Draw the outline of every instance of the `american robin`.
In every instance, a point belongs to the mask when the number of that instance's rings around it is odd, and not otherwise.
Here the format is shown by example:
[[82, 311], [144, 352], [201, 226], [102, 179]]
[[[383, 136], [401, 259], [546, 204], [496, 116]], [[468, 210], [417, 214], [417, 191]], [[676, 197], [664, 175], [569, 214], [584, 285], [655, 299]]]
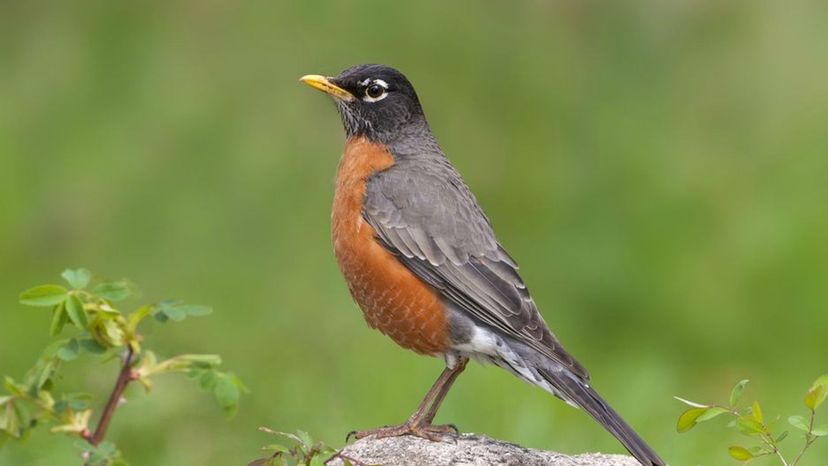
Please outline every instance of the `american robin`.
[[402, 73], [384, 65], [353, 66], [334, 77], [307, 74], [301, 81], [334, 97], [347, 137], [337, 176], [332, 214], [332, 239], [336, 258], [353, 297], [370, 326], [377, 329], [403, 347], [425, 355], [444, 358], [446, 367], [411, 417], [401, 425], [354, 433], [357, 438], [368, 436], [384, 437], [411, 434], [435, 440], [454, 427], [431, 424], [441, 403], [470, 358], [498, 366], [585, 411], [616, 437], [643, 466], [666, 464], [592, 387], [588, 373], [563, 347], [547, 326], [517, 270], [518, 266], [499, 243], [489, 221], [474, 196], [441, 149], [431, 131], [414, 88]]

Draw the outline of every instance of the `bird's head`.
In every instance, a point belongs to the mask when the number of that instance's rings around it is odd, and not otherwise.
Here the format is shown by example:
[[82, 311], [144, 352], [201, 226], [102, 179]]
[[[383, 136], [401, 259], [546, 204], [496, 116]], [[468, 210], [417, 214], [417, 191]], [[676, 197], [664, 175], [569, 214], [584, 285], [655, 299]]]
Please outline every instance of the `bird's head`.
[[423, 112], [414, 88], [405, 76], [396, 69], [384, 65], [371, 64], [355, 66], [345, 70], [335, 77], [327, 77], [319, 75], [305, 75], [300, 80], [310, 86], [332, 96], [340, 113], [347, 136], [363, 136], [373, 141], [388, 142], [395, 137], [408, 133], [407, 129], [416, 129], [426, 127]]

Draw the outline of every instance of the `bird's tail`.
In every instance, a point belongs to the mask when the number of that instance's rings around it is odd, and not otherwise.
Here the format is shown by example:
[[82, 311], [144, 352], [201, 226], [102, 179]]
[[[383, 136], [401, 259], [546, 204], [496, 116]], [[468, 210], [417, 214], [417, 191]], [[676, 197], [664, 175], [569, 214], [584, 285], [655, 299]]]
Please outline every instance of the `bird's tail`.
[[589, 384], [576, 375], [559, 366], [552, 369], [545, 368], [536, 368], [538, 374], [550, 385], [556, 389], [552, 392], [570, 403], [576, 405], [588, 413], [608, 431], [619, 440], [630, 453], [634, 457], [644, 466], [665, 466], [666, 464], [658, 455], [621, 417]]

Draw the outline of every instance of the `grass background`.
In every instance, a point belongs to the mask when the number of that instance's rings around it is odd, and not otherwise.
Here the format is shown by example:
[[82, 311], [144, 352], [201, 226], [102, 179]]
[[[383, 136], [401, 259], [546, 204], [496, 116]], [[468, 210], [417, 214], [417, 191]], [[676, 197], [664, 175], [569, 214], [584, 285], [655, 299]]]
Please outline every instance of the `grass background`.
[[[251, 388], [235, 418], [227, 421], [208, 396], [173, 376], [159, 380], [151, 397], [132, 387], [109, 432], [134, 465], [245, 464], [268, 439], [255, 428], [303, 429], [338, 446], [347, 431], [402, 421], [442, 368], [441, 362], [403, 351], [365, 326], [333, 262], [328, 225], [334, 173], [344, 137], [331, 102], [296, 82], [303, 73], [333, 74], [356, 63], [381, 62], [401, 68], [415, 84], [436, 135], [490, 216], [502, 242], [518, 261], [544, 315], [564, 343], [592, 372], [595, 386], [673, 465], [728, 464], [726, 446], [742, 440], [713, 425], [679, 436], [673, 426], [681, 407], [671, 396], [724, 401], [732, 384], [743, 377], [754, 380], [745, 397], [763, 400], [766, 416], [794, 414], [809, 383], [826, 370], [828, 314], [828, 130], [828, 33], [825, 28], [828, 4], [820, 1], [446, 2], [234, 2], [191, 0], [162, 2], [1, 2], [0, 17], [0, 373], [21, 376], [47, 341], [48, 313], [16, 304], [19, 290], [56, 279], [64, 267], [86, 266], [106, 278], [128, 277], [141, 285], [144, 301], [174, 297], [215, 306], [214, 315], [149, 332], [148, 342], [163, 354], [217, 351]], [[533, 447], [569, 452], [622, 450], [620, 446], [585, 415], [500, 371], [475, 365], [457, 382], [437, 420]], [[39, 431], [25, 443], [0, 448], [0, 465], [77, 465], [73, 441]], [[97, 384], [108, 391], [116, 369], [65, 379], [68, 389]], [[828, 452], [824, 441], [806, 464], [818, 465]]]

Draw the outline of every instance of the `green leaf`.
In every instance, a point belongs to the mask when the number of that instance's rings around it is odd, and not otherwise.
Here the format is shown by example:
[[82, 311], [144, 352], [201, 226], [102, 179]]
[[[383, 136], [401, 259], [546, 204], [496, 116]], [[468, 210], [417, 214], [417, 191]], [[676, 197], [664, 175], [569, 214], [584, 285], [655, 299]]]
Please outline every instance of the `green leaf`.
[[52, 306], [63, 302], [67, 294], [66, 288], [58, 285], [41, 285], [27, 290], [20, 294], [19, 301], [22, 304], [34, 306]]
[[738, 402], [741, 397], [744, 390], [749, 381], [748, 379], [744, 379], [737, 383], [732, 390], [730, 396], [729, 400], [730, 406], [735, 406]]
[[4, 383], [4, 387], [11, 395], [16, 396], [26, 396], [26, 387], [23, 385], [18, 383], [12, 378], [8, 376], [5, 376]]
[[790, 431], [784, 431], [775, 439], [776, 443], [780, 443], [781, 442], [788, 436], [789, 432]]
[[8, 414], [13, 411], [13, 407], [11, 410], [5, 406], [0, 406], [0, 431], [6, 431], [8, 423]]
[[99, 338], [98, 340], [104, 347], [116, 347], [124, 345], [124, 333], [122, 328], [117, 323], [112, 320], [105, 320], [100, 322], [96, 328], [96, 334]]
[[56, 354], [58, 358], [64, 361], [71, 361], [77, 358], [79, 354], [80, 350], [80, 345], [77, 339], [71, 339], [66, 343], [62, 346], [58, 350]]
[[804, 403], [809, 409], [814, 410], [823, 403], [828, 395], [828, 373], [815, 381], [810, 388], [805, 398]]
[[746, 461], [751, 459], [754, 457], [752, 453], [745, 448], [740, 446], [730, 446], [728, 449], [730, 456], [735, 459], [741, 461]]
[[49, 332], [50, 336], [57, 336], [61, 331], [65, 325], [68, 320], [68, 317], [63, 302], [55, 306]]
[[12, 404], [16, 412], [20, 427], [21, 432], [26, 429], [31, 427], [32, 417], [31, 413], [29, 409], [24, 403], [17, 402]]
[[54, 412], [59, 415], [63, 413], [69, 406], [68, 407], [68, 402], [64, 400], [60, 400], [54, 403], [53, 410]]
[[758, 401], [755, 400], [752, 405], [751, 412], [753, 417], [758, 423], [763, 424], [763, 416], [761, 408], [758, 402]]
[[182, 321], [186, 316], [186, 312], [182, 310], [177, 309], [177, 305], [181, 304], [181, 301], [173, 300], [165, 300], [157, 304], [158, 312], [154, 315], [157, 319], [163, 322], [169, 320]]
[[214, 368], [222, 364], [221, 356], [210, 354], [186, 354], [175, 357], [187, 363], [191, 367], [195, 368], [208, 369]]
[[108, 441], [104, 441], [96, 447], [92, 447], [91, 453], [87, 464], [90, 466], [106, 466], [110, 465], [119, 458], [120, 453], [114, 443]]
[[66, 269], [61, 275], [69, 284], [74, 289], [83, 289], [88, 285], [91, 278], [91, 272], [84, 268], [80, 268], [76, 269]]
[[764, 428], [763, 424], [758, 422], [751, 417], [744, 416], [737, 419], [737, 426], [742, 434], [751, 436], [754, 435], [759, 435], [764, 433]]
[[54, 357], [42, 357], [37, 360], [34, 366], [27, 371], [22, 384], [17, 384], [9, 377], [6, 378], [6, 387], [12, 394], [17, 394], [22, 390], [27, 398], [39, 395], [41, 388], [50, 386], [51, 380], [60, 361]]
[[128, 315], [127, 320], [127, 328], [130, 333], [134, 333], [142, 320], [149, 315], [156, 311], [156, 307], [151, 305], [144, 305], [139, 308], [133, 312]]
[[301, 430], [297, 430], [297, 435], [301, 440], [301, 442], [305, 447], [310, 448], [313, 446], [314, 442], [311, 436], [305, 431]]
[[696, 424], [699, 417], [707, 411], [707, 408], [691, 408], [681, 414], [678, 420], [677, 425], [677, 431], [680, 433], [686, 432], [693, 428]]
[[[202, 375], [201, 370], [208, 369], [212, 369], [221, 364], [221, 359], [218, 355], [198, 354], [182, 354], [158, 363], [153, 360], [146, 360], [142, 365], [142, 371], [145, 376], [156, 374], [171, 372], [185, 372], [194, 378]], [[148, 352], [148, 355], [152, 353]]]
[[812, 385], [812, 386], [821, 385], [828, 385], [828, 374], [824, 374], [816, 379]]
[[286, 432], [276, 431], [271, 429], [267, 427], [261, 426], [263, 427], [259, 427], [259, 430], [266, 433], [278, 436], [287, 438], [297, 443], [301, 443], [303, 441], [295, 434]]
[[672, 397], [679, 401], [692, 407], [701, 408], [706, 408], [710, 406], [706, 405], [688, 400], [681, 398], [677, 396]]
[[195, 304], [184, 304], [177, 307], [184, 310], [188, 316], [196, 317], [200, 316], [204, 316], [208, 315], [212, 313], [212, 308], [207, 306]]
[[240, 396], [240, 391], [232, 375], [228, 374], [221, 374], [216, 380], [213, 390], [214, 395], [220, 405], [228, 414], [232, 414], [235, 410], [238, 404]]
[[168, 307], [162, 309], [161, 312], [169, 319], [173, 321], [178, 322], [183, 321], [187, 316], [186, 310], [176, 307]]
[[17, 412], [14, 408], [15, 402], [7, 403], [4, 407], [0, 409], [0, 430], [4, 431], [13, 438], [20, 438], [21, 434], [20, 423]]
[[72, 410], [77, 411], [82, 411], [89, 408], [89, 403], [85, 401], [81, 400], [76, 400], [68, 402], [68, 405]]
[[103, 452], [105, 454], [110, 455], [116, 452], [118, 450], [117, 449], [114, 443], [109, 441], [103, 441], [98, 447], [99, 451]]
[[204, 371], [204, 372], [199, 379], [199, 384], [202, 389], [207, 390], [211, 390], [215, 387], [217, 379], [216, 371]]
[[706, 410], [706, 412], [701, 415], [696, 419], [696, 423], [707, 421], [716, 417], [720, 415], [728, 412], [728, 410], [720, 407], [711, 407]]
[[91, 397], [87, 394], [65, 394], [62, 399], [54, 403], [53, 411], [58, 414], [63, 413], [67, 408], [77, 412], [85, 410], [89, 408], [89, 403], [87, 400]]
[[828, 436], [828, 424], [817, 426], [816, 426], [812, 429], [811, 434], [815, 436]]
[[823, 402], [825, 398], [828, 393], [828, 387], [824, 385], [817, 385], [809, 390], [805, 398], [804, 403], [809, 409], [814, 410]]
[[191, 304], [186, 304], [180, 301], [174, 300], [166, 300], [158, 304], [158, 310], [155, 314], [155, 318], [162, 323], [171, 320], [178, 322], [183, 320], [188, 316], [203, 316], [212, 313], [212, 308], [203, 305]]
[[265, 451], [282, 452], [288, 452], [289, 448], [283, 445], [279, 444], [270, 444], [260, 448]]
[[49, 360], [42, 366], [40, 374], [38, 378], [35, 392], [39, 391], [51, 378], [54, 374], [56, 364], [54, 360]]
[[276, 463], [273, 461], [275, 461], [273, 457], [267, 457], [263, 458], [259, 458], [252, 461], [247, 464], [247, 466], [272, 466]]
[[66, 311], [69, 318], [76, 327], [80, 330], [85, 330], [88, 324], [88, 316], [80, 299], [74, 295], [69, 295], [65, 302]]
[[93, 288], [92, 292], [102, 298], [112, 301], [119, 301], [128, 298], [133, 293], [129, 283], [124, 280], [119, 281], [107, 282], [100, 283]]
[[64, 339], [58, 339], [53, 341], [49, 344], [46, 347], [42, 352], [41, 357], [46, 359], [50, 358], [54, 358], [56, 355], [58, 350], [65, 344], [70, 340], [66, 338]]
[[787, 419], [791, 425], [805, 432], [809, 432], [809, 424], [803, 416], [795, 415], [797, 416], [791, 416]]
[[89, 337], [79, 338], [78, 340], [80, 348], [91, 353], [96, 354], [100, 354], [105, 353], [107, 349], [94, 339]]

